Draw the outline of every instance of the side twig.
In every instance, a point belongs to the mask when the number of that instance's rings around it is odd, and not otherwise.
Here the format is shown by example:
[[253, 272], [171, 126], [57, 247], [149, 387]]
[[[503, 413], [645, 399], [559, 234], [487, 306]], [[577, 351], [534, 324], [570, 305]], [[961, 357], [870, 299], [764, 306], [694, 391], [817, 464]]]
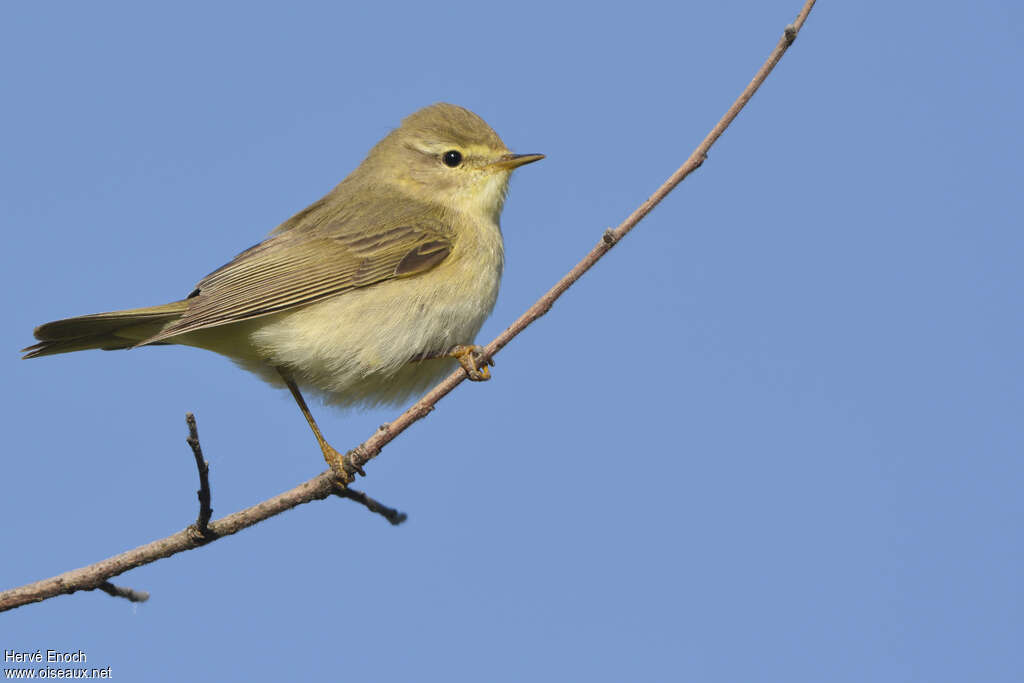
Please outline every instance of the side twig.
[[[677, 171], [615, 229], [605, 231], [597, 245], [564, 277], [500, 335], [485, 347], [481, 363], [491, 358], [524, 329], [547, 312], [558, 298], [616, 244], [685, 178], [703, 163], [709, 150], [755, 93], [795, 39], [816, 1], [807, 0], [796, 20], [787, 27], [773, 51], [754, 77], [722, 118]], [[98, 588], [112, 577], [134, 568], [203, 544], [186, 530], [89, 566], [0, 593], [0, 611], [79, 590]], [[259, 504], [210, 523], [207, 527], [219, 537], [230, 535], [296, 506], [324, 498], [335, 493], [335, 475], [329, 470], [302, 484]], [[465, 372], [460, 369], [449, 376], [392, 422], [382, 427], [364, 442], [346, 455], [345, 466], [354, 474], [381, 451], [383, 447], [411, 425], [431, 412], [435, 404], [466, 378]]]
[[194, 455], [200, 482], [200, 488], [197, 492], [200, 508], [198, 516], [193, 528], [201, 539], [214, 540], [209, 527], [209, 522], [212, 517], [211, 496], [209, 481], [209, 464], [203, 456], [198, 434], [197, 424], [194, 414], [190, 412], [186, 414], [186, 420], [189, 430], [189, 435], [186, 440]]
[[150, 593], [143, 591], [138, 591], [125, 587], [117, 586], [105, 580], [94, 589], [100, 590], [114, 597], [120, 597], [136, 603], [146, 602], [150, 597]]
[[338, 489], [334, 493], [340, 497], [350, 499], [363, 505], [370, 511], [381, 515], [394, 526], [398, 526], [407, 520], [407, 514], [385, 505], [376, 500], [364, 493], [351, 488]]

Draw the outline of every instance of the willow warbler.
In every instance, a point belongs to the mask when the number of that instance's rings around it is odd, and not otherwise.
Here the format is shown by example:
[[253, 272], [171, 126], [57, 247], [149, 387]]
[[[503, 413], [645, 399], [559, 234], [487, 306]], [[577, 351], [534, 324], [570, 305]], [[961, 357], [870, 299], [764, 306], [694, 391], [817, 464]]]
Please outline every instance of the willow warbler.
[[513, 154], [482, 118], [461, 107], [440, 102], [415, 112], [373, 147], [361, 164], [328, 194], [282, 223], [265, 239], [201, 280], [185, 299], [158, 306], [94, 314], [46, 323], [34, 329], [36, 344], [25, 349], [27, 358], [91, 349], [127, 349], [156, 344], [178, 344], [204, 348], [226, 356], [275, 385], [288, 387], [311, 426], [328, 464], [344, 478], [340, 455], [323, 437], [300, 392], [300, 387], [315, 391], [331, 403], [347, 406], [397, 404], [426, 389], [459, 362], [472, 380], [488, 380], [489, 372], [472, 342], [495, 303], [503, 266], [503, 245], [499, 221], [513, 169], [544, 158], [539, 154]]

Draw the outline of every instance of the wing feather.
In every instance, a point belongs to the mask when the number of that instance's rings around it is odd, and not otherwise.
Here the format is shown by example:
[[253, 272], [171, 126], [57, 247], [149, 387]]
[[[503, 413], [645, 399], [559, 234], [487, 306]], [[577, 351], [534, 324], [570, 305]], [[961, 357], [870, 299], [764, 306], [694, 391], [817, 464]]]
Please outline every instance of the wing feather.
[[[454, 245], [454, 238], [440, 211], [411, 199], [378, 196], [375, 205], [350, 205], [332, 215], [326, 215], [332, 203], [323, 201], [296, 215], [294, 225], [284, 224], [262, 242], [247, 250], [200, 281], [188, 302], [188, 309], [180, 318], [140, 345], [158, 342], [177, 335], [285, 310], [388, 280], [423, 273], [435, 267], [449, 255]], [[381, 216], [380, 204], [388, 206], [387, 217]]]

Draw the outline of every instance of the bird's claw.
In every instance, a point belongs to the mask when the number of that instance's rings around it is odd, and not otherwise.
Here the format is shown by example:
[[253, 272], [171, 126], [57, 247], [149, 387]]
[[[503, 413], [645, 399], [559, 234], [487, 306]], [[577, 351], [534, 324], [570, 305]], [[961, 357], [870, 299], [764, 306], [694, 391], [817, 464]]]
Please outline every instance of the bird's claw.
[[348, 485], [354, 481], [354, 476], [348, 469], [345, 456], [325, 442], [321, 444], [322, 450], [325, 460], [330, 467], [335, 476], [337, 485], [342, 488], [347, 488]]
[[480, 345], [458, 345], [451, 350], [448, 355], [457, 359], [471, 381], [487, 381], [492, 377], [488, 366], [494, 366], [493, 360], [489, 358], [481, 364], [480, 359], [483, 356], [484, 350]]

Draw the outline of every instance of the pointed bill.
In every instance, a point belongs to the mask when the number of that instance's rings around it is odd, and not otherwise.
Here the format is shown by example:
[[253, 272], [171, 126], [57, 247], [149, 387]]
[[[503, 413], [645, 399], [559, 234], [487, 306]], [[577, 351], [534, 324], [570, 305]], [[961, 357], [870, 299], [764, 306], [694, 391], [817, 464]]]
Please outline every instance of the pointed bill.
[[544, 154], [506, 154], [490, 165], [493, 168], [498, 168], [511, 170], [519, 167], [545, 158]]

